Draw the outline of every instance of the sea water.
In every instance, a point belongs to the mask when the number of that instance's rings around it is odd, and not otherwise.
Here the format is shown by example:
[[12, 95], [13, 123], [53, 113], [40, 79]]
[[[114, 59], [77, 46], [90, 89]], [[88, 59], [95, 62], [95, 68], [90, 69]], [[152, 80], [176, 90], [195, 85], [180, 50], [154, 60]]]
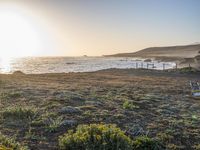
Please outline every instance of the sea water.
[[15, 71], [21, 71], [28, 74], [32, 74], [53, 73], [58, 73], [79, 72], [90, 72], [107, 69], [114, 68], [119, 68], [123, 69], [130, 68], [144, 68], [161, 70], [166, 69], [174, 68], [176, 64], [173, 62], [160, 62], [156, 61], [146, 62], [142, 59], [135, 58], [109, 57], [26, 57], [24, 58], [16, 58], [4, 59], [0, 59], [0, 73], [11, 73]]

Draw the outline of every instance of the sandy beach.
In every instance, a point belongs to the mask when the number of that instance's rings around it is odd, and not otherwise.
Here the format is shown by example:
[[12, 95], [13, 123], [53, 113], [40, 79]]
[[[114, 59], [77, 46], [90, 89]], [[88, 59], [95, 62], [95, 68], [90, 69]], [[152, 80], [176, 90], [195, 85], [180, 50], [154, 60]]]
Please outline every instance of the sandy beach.
[[[16, 141], [33, 149], [57, 149], [58, 141], [58, 137], [67, 132], [67, 130], [76, 128], [77, 125], [95, 123], [110, 123], [115, 124], [123, 130], [128, 136], [147, 135], [153, 138], [157, 138], [163, 142], [169, 149], [192, 149], [199, 146], [200, 136], [199, 138], [200, 129], [199, 125], [200, 121], [200, 100], [193, 99], [190, 94], [189, 80], [200, 80], [200, 74], [186, 74], [180, 73], [145, 70], [125, 69], [111, 69], [96, 72], [86, 73], [41, 74], [35, 75], [16, 74], [10, 75], [0, 74], [0, 108], [1, 112], [0, 127], [1, 133], [10, 137], [16, 137]], [[25, 108], [31, 112], [28, 116], [23, 118], [15, 117], [15, 114], [7, 113], [9, 109], [17, 108]], [[132, 107], [126, 107], [125, 102], [130, 103]]]

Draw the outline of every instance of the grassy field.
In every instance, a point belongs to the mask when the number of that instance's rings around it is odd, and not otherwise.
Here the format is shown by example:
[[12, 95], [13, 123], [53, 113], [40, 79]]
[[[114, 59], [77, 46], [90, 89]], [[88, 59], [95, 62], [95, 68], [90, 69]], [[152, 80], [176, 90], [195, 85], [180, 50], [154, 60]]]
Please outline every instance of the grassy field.
[[115, 124], [123, 130], [128, 136], [133, 137], [140, 135], [148, 135], [149, 137], [158, 139], [167, 146], [168, 149], [200, 149], [200, 100], [194, 99], [190, 96], [189, 80], [200, 80], [200, 74], [194, 73], [195, 74], [143, 70], [125, 69], [127, 70], [113, 69], [89, 73], [46, 74], [38, 75], [25, 75], [21, 74], [5, 75], [0, 75], [0, 131], [2, 135], [13, 139], [23, 145], [35, 150], [40, 149], [58, 149], [58, 137], [64, 134], [70, 129], [75, 129], [79, 124], [106, 123]]

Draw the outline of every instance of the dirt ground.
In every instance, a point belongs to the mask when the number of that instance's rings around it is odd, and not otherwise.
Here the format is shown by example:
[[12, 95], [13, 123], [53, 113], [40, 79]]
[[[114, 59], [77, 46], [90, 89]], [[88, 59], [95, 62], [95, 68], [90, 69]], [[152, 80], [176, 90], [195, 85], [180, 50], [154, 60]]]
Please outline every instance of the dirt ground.
[[[179, 73], [145, 70], [126, 69], [122, 70], [118, 69], [111, 69], [96, 72], [88, 73], [46, 74], [36, 75], [25, 75], [21, 74], [7, 75], [0, 74], [0, 132], [9, 137], [15, 137], [17, 141], [23, 145], [27, 145], [31, 149], [58, 149], [58, 137], [64, 134], [70, 129], [74, 129], [78, 124], [103, 123], [111, 123], [116, 124], [130, 136], [133, 137], [146, 134], [150, 137], [159, 139], [166, 145], [168, 149], [183, 149], [187, 150], [200, 148], [200, 100], [190, 97], [189, 80], [200, 80], [200, 74], [183, 74]], [[20, 117], [15, 114], [17, 108], [21, 108], [31, 111], [31, 115], [27, 111], [23, 111]], [[10, 107], [13, 113], [7, 113]]]

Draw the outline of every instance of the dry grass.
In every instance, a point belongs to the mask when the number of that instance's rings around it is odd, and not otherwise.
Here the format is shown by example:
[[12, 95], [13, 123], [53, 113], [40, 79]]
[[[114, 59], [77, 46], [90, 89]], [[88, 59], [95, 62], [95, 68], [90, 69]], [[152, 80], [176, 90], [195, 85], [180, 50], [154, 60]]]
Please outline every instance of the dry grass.
[[[200, 116], [200, 101], [190, 97], [190, 89], [188, 84], [189, 80], [194, 79], [200, 80], [200, 75], [194, 75], [162, 72], [158, 71], [134, 70], [118, 70], [114, 69], [90, 73], [48, 74], [44, 75], [0, 75], [0, 110], [2, 110], [0, 122], [0, 131], [4, 134], [10, 137], [16, 137], [17, 142], [24, 143], [32, 149], [57, 149], [58, 137], [70, 129], [75, 129], [79, 124], [100, 123], [100, 122], [107, 123], [116, 124], [131, 137], [142, 135], [147, 135], [151, 137], [160, 139], [169, 149], [191, 149], [195, 147], [199, 147], [200, 142]], [[6, 113], [13, 105], [23, 108], [19, 111], [12, 109], [8, 116], [14, 116], [19, 113], [11, 122], [2, 114]], [[32, 118], [25, 121], [21, 120], [30, 113]], [[63, 108], [69, 108], [70, 105], [70, 110], [66, 110], [65, 113], [60, 113]], [[37, 108], [37, 113], [34, 109], [32, 117], [32, 110], [25, 108]], [[81, 109], [78, 113], [74, 110]]]

